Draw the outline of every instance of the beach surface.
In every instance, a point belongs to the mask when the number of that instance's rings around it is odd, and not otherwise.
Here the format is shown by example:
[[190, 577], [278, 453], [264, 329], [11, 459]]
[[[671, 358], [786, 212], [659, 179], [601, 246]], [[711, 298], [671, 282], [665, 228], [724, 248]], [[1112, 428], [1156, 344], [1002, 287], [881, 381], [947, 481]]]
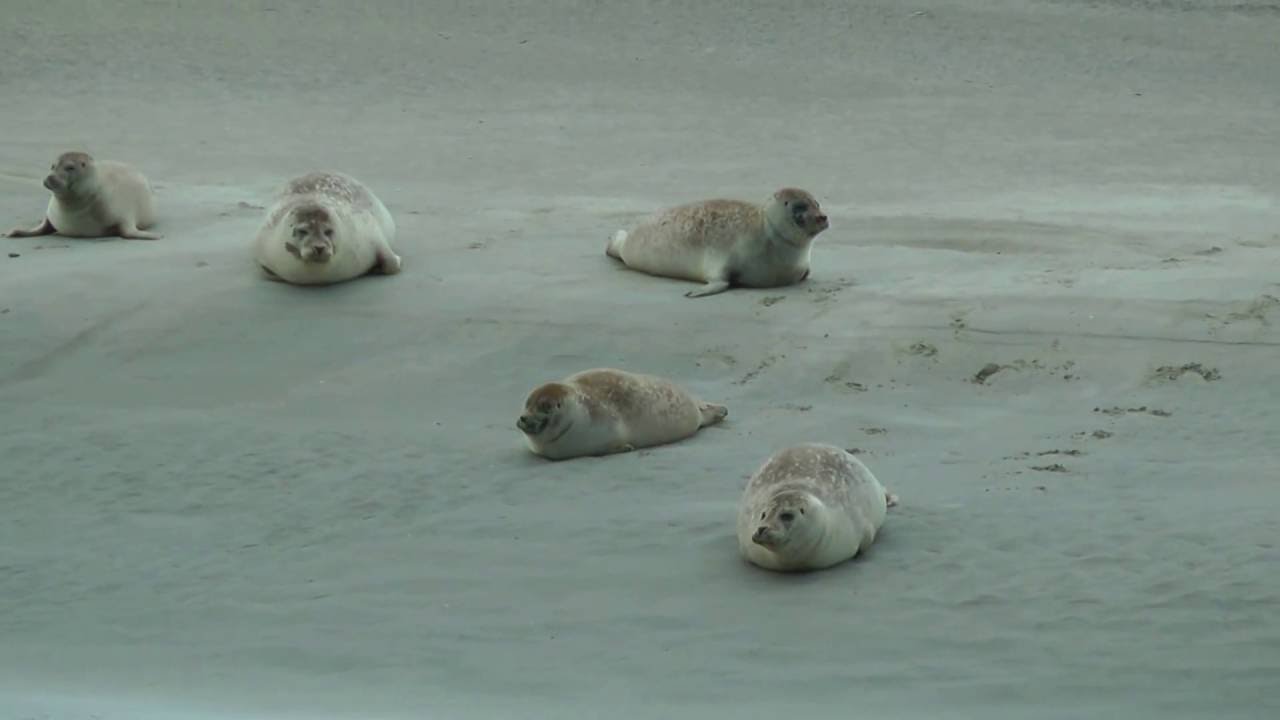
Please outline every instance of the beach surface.
[[[7, 720], [534, 718], [1270, 718], [1280, 716], [1280, 98], [1280, 10], [1262, 2], [977, 0], [544, 2], [7, 0], [0, 32], [0, 226], [35, 225], [49, 199], [40, 182], [57, 153], [75, 148], [136, 165], [156, 186], [163, 241], [3, 239], [0, 257], [0, 718]], [[783, 185], [809, 189], [831, 217], [803, 285], [686, 299], [690, 284], [630, 272], [603, 254], [608, 237], [660, 207], [716, 196], [761, 201]], [[827, 572], [784, 577], [747, 566], [737, 555], [733, 520], [744, 481], [775, 450], [811, 440], [853, 449], [900, 500], [869, 553]], [[661, 375], [730, 410], [727, 421], [678, 444], [618, 456], [550, 463], [530, 455], [514, 425], [526, 394], [538, 384], [602, 365]], [[248, 252], [266, 206], [287, 178], [316, 169], [340, 169], [366, 182], [396, 216], [404, 272], [314, 290], [265, 281]]]

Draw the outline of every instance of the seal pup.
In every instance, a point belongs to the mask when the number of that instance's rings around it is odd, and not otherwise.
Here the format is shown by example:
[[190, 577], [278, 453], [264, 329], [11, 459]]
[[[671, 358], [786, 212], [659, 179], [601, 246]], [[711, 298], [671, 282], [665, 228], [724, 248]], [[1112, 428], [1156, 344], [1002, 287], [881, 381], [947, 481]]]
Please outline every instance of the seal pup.
[[845, 450], [825, 444], [807, 443], [781, 450], [770, 457], [748, 481], [740, 501], [737, 522], [737, 536], [740, 553], [750, 563], [769, 570], [792, 572], [825, 569], [852, 558], [871, 544], [885, 521], [887, 508], [897, 504], [897, 497], [888, 492], [864, 464]]
[[552, 460], [604, 455], [675, 442], [692, 436], [702, 428], [722, 421], [729, 413], [725, 406], [701, 401], [666, 379], [609, 368], [581, 371], [561, 381], [540, 385], [528, 395], [517, 425], [533, 453]]
[[118, 236], [122, 238], [153, 240], [161, 239], [164, 235], [146, 230], [154, 225], [156, 216], [154, 193], [146, 177], [128, 164], [107, 160], [97, 161], [86, 152], [70, 151], [59, 155], [42, 184], [52, 193], [43, 222], [30, 229], [16, 228], [6, 233], [11, 239], [56, 234], [68, 237], [89, 238]]
[[797, 188], [781, 188], [763, 205], [725, 199], [700, 201], [660, 211], [629, 232], [618, 230], [606, 246], [606, 254], [623, 262], [628, 267], [651, 275], [703, 282], [703, 287], [684, 293], [687, 298], [705, 297], [723, 292], [734, 286], [762, 288], [795, 284], [809, 277], [812, 241], [829, 226], [828, 219], [810, 193]]
[[390, 245], [397, 233], [394, 220], [380, 199], [358, 180], [338, 172], [313, 172], [288, 181], [266, 213], [266, 218], [255, 239], [253, 249], [255, 259], [270, 279], [301, 285], [321, 285], [341, 282], [365, 275], [376, 269], [386, 275], [394, 275], [401, 270], [401, 259]]

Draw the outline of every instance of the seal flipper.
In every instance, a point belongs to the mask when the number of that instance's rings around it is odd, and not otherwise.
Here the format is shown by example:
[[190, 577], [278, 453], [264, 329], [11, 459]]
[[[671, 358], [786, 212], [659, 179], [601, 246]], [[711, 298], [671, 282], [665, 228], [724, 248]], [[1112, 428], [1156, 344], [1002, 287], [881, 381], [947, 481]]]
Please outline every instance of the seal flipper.
[[381, 273], [385, 275], [393, 275], [400, 272], [402, 265], [402, 259], [384, 242], [378, 249], [377, 256], [378, 268]]
[[118, 236], [125, 239], [159, 240], [163, 238], [163, 235], [158, 233], [139, 229], [133, 221], [127, 222], [123, 221], [119, 223], [115, 229]]
[[6, 233], [6, 237], [13, 238], [18, 238], [33, 237], [53, 234], [57, 231], [47, 217], [38, 225], [30, 230], [19, 228], [15, 228]]
[[704, 297], [721, 293], [727, 291], [731, 283], [727, 280], [714, 280], [708, 282], [698, 289], [686, 292], [685, 296], [691, 298]]
[[606, 249], [606, 255], [621, 260], [621, 251], [628, 234], [625, 230], [618, 230], [613, 234], [608, 243]]
[[258, 265], [267, 279], [277, 282], [285, 282], [285, 280], [264, 265]]

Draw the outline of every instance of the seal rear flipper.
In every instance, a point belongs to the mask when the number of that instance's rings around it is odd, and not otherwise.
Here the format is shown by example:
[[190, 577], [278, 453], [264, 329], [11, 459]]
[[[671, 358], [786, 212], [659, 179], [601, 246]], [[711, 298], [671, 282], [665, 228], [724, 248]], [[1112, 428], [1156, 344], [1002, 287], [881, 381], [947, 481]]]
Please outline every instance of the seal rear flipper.
[[33, 237], [53, 234], [57, 231], [47, 217], [35, 227], [29, 230], [19, 228], [15, 228], [6, 233], [6, 237], [15, 238]]
[[606, 250], [606, 255], [621, 260], [621, 251], [628, 234], [625, 230], [618, 230], [613, 235], [607, 245]]

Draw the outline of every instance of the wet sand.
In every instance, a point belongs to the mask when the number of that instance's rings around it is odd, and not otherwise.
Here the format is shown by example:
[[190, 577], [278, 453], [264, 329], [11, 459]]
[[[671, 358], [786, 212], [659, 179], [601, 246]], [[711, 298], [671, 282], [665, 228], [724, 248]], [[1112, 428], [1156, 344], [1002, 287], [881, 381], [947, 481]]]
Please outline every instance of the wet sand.
[[[1242, 2], [624, 2], [348, 2], [106, 3], [17, 0], [7, 4], [0, 83], [0, 225], [34, 224], [48, 200], [39, 180], [58, 151], [76, 148], [136, 165], [157, 185], [163, 241], [2, 240], [0, 299], [0, 717], [64, 720], [163, 718], [849, 718], [1265, 718], [1280, 713], [1278, 402], [1280, 398], [1280, 91], [1280, 13]], [[831, 217], [806, 284], [685, 299], [689, 284], [629, 272], [603, 254], [608, 236], [661, 206], [717, 195], [759, 201], [784, 184], [811, 190]], [[808, 440], [851, 447], [901, 499], [869, 554], [825, 573], [783, 577], [747, 567], [736, 555], [733, 512], [746, 477], [774, 450]], [[598, 365], [664, 375], [731, 410], [727, 421], [683, 443], [610, 458], [544, 463], [524, 450], [514, 424], [525, 393], [539, 383]], [[396, 216], [404, 273], [311, 290], [264, 281], [248, 249], [270, 195], [292, 174], [338, 168], [368, 183]]]

